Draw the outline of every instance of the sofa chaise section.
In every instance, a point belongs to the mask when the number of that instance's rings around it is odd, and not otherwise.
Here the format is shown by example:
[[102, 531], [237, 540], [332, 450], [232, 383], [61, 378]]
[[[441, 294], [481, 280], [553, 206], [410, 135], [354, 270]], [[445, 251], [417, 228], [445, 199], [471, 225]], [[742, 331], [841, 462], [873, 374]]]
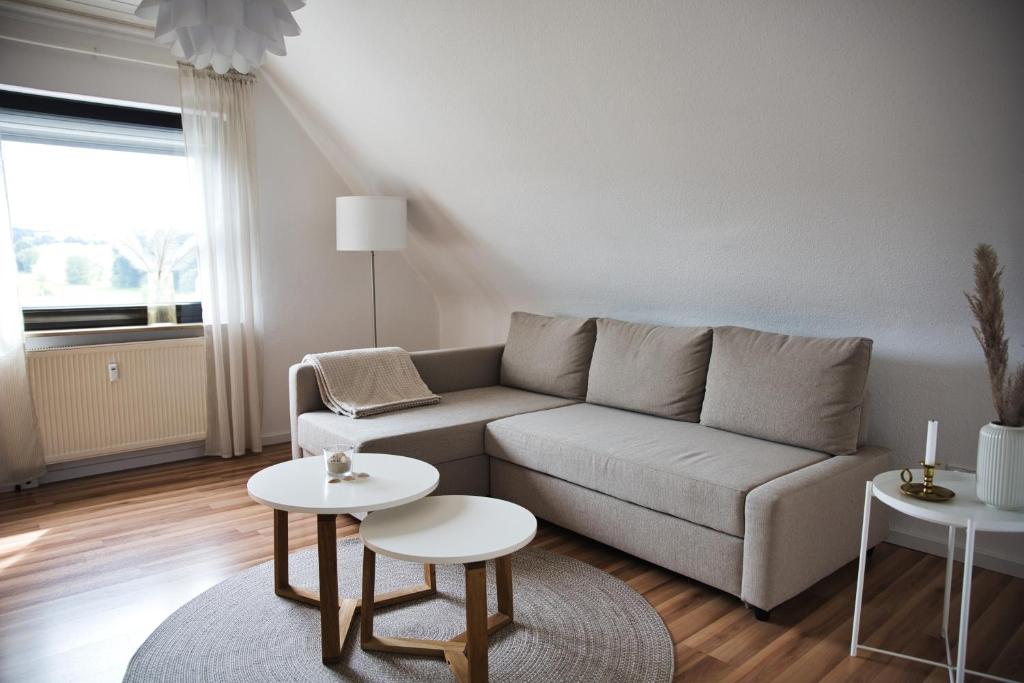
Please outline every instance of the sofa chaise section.
[[363, 452], [384, 452], [414, 457], [435, 465], [442, 474], [437, 493], [489, 494], [489, 475], [486, 457], [483, 453], [484, 429], [487, 423], [508, 416], [570, 405], [575, 401], [498, 385], [497, 379], [502, 347], [498, 346], [414, 352], [411, 357], [425, 383], [443, 399], [437, 404], [355, 419], [331, 413], [322, 403], [312, 365], [302, 364], [292, 366], [290, 374], [293, 446], [293, 457], [320, 453], [326, 447], [342, 443], [350, 445]]

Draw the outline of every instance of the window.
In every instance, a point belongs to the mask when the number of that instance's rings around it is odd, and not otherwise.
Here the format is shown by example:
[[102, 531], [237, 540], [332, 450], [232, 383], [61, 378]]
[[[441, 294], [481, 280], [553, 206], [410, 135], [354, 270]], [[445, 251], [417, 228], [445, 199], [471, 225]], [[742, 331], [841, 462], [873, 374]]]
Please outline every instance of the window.
[[26, 330], [144, 324], [150, 321], [146, 311], [176, 311], [178, 322], [198, 322], [198, 252], [189, 199], [180, 114], [0, 91], [0, 152], [3, 160], [17, 266], [19, 300], [25, 312]]

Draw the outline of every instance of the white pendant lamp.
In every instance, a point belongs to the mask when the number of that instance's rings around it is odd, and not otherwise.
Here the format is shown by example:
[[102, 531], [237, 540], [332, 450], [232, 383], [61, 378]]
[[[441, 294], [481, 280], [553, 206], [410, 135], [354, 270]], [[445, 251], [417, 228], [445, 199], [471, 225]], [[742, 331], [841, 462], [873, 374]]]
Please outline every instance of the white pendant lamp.
[[155, 38], [159, 43], [172, 45], [172, 54], [200, 68], [211, 66], [218, 73], [223, 74], [232, 68], [241, 73], [247, 73], [254, 67], [264, 63], [267, 53], [286, 55], [284, 37], [299, 35], [300, 30], [291, 13], [305, 6], [305, 0], [142, 0], [135, 12], [138, 17], [156, 22]]

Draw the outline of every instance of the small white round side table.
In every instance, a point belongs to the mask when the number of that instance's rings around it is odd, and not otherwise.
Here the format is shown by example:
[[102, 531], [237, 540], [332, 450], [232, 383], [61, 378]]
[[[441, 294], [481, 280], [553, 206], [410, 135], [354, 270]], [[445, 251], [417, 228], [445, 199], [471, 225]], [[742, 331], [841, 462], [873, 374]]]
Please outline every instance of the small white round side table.
[[[977, 499], [975, 474], [938, 470], [934, 484], [954, 490], [955, 498], [945, 502], [924, 501], [903, 494], [900, 490], [900, 471], [894, 470], [877, 475], [866, 487], [858, 575], [850, 652], [851, 657], [856, 657], [860, 649], [945, 668], [952, 682], [963, 683], [966, 673], [988, 679], [1016, 683], [1011, 680], [972, 670], [966, 668], [966, 659], [975, 540], [976, 532], [1024, 533], [1024, 511], [1006, 511], [988, 507]], [[942, 627], [941, 634], [945, 644], [946, 662], [933, 661], [859, 644], [859, 638], [871, 505], [874, 498], [893, 509], [916, 518], [948, 527], [948, 535]], [[951, 591], [956, 535], [959, 528], [966, 529], [963, 579], [956, 663], [952, 660], [948, 632]], [[917, 468], [912, 471], [914, 481], [923, 481], [923, 472]]]
[[[438, 496], [420, 500], [403, 507], [371, 513], [361, 525], [360, 532], [364, 545], [361, 624], [361, 645], [363, 649], [409, 654], [444, 657], [458, 680], [467, 683], [482, 683], [488, 680], [488, 636], [512, 622], [513, 612], [511, 554], [525, 546], [535, 537], [537, 527], [536, 518], [525, 508], [503, 500], [473, 496]], [[373, 629], [373, 606], [382, 604], [374, 596], [376, 552], [400, 560], [426, 564], [463, 564], [465, 568], [466, 592], [466, 631], [448, 641], [375, 636]], [[487, 611], [486, 562], [495, 559], [498, 613], [489, 616]]]
[[[338, 591], [336, 518], [340, 514], [358, 513], [390, 508], [423, 498], [437, 488], [440, 472], [430, 464], [411, 458], [388, 454], [358, 453], [358, 468], [370, 477], [349, 482], [327, 475], [322, 456], [302, 458], [279, 463], [258, 472], [249, 479], [247, 487], [250, 498], [274, 509], [274, 588], [278, 596], [319, 607], [321, 616], [322, 661], [329, 664], [339, 662], [343, 643], [355, 613], [361, 608], [361, 600], [345, 598], [339, 603]], [[317, 514], [319, 593], [290, 585], [288, 573], [288, 512]], [[425, 567], [425, 585], [401, 589], [374, 598], [377, 604], [390, 604], [434, 594], [436, 590], [433, 567]]]

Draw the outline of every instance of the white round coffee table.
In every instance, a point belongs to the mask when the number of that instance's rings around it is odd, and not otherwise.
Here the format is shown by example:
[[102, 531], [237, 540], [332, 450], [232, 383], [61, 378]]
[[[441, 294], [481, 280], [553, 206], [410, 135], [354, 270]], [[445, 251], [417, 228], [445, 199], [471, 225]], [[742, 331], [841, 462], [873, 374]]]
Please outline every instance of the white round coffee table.
[[[860, 649], [934, 665], [945, 669], [957, 683], [963, 683], [966, 672], [984, 678], [1005, 681], [1009, 680], [966, 668], [966, 659], [975, 540], [976, 532], [1024, 533], [1024, 511], [1007, 511], [988, 507], [977, 498], [975, 474], [940, 470], [935, 474], [935, 484], [952, 490], [956, 497], [944, 502], [923, 501], [903, 494], [900, 489], [902, 482], [899, 469], [878, 475], [866, 485], [865, 502], [850, 654], [855, 657]], [[874, 498], [893, 509], [916, 518], [948, 527], [944, 599], [941, 635], [945, 644], [946, 662], [933, 661], [859, 644], [859, 638], [871, 505]], [[956, 662], [952, 659], [948, 633], [948, 627], [956, 536], [958, 528], [966, 529], [963, 578]], [[913, 469], [913, 481], [923, 481], [922, 469]]]
[[[247, 487], [250, 498], [274, 509], [274, 572], [275, 592], [279, 596], [319, 607], [321, 614], [322, 657], [325, 664], [340, 661], [342, 645], [355, 612], [360, 609], [360, 600], [347, 598], [338, 602], [336, 517], [340, 514], [359, 513], [390, 508], [423, 498], [436, 489], [439, 481], [439, 471], [430, 464], [411, 458], [389, 454], [359, 453], [356, 457], [359, 470], [367, 472], [370, 477], [349, 482], [329, 476], [324, 467], [323, 456], [309, 457], [282, 462], [257, 472], [248, 480]], [[288, 574], [288, 528], [287, 516], [289, 512], [317, 514], [317, 526], [320, 593], [290, 585]], [[425, 584], [395, 591], [375, 597], [377, 604], [390, 604], [434, 594], [433, 567], [425, 569]]]
[[[418, 655], [443, 656], [459, 680], [475, 683], [488, 680], [488, 636], [513, 621], [511, 554], [527, 545], [536, 535], [536, 518], [525, 508], [503, 500], [472, 496], [438, 496], [420, 500], [398, 508], [371, 513], [361, 525], [360, 534], [364, 544], [361, 625], [361, 646], [365, 649]], [[466, 631], [448, 641], [374, 636], [373, 630], [373, 610], [382, 601], [374, 598], [375, 564], [377, 553], [401, 560], [425, 564], [464, 564], [466, 580]], [[498, 613], [487, 616], [486, 562], [495, 559]]]

